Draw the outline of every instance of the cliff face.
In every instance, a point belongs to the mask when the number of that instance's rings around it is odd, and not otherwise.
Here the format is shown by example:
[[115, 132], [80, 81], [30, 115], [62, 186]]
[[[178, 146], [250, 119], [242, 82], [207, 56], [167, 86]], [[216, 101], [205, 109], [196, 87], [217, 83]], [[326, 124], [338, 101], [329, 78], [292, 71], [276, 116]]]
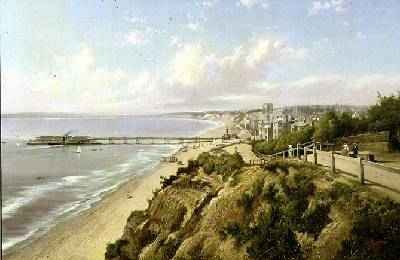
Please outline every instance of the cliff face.
[[[396, 239], [400, 238], [392, 229], [371, 240], [365, 241], [357, 228], [368, 222], [363, 222], [376, 203], [381, 203], [370, 199], [371, 194], [363, 187], [350, 183], [344, 184], [324, 170], [313, 166], [299, 163], [272, 163], [263, 169], [256, 167], [243, 167], [242, 163], [231, 163], [232, 157], [221, 155], [208, 155], [189, 165], [189, 169], [181, 170], [179, 174], [163, 181], [163, 188], [156, 192], [146, 211], [136, 211], [132, 213], [127, 222], [123, 237], [107, 248], [106, 259], [288, 259], [369, 259], [367, 258], [350, 258], [355, 248], [362, 248], [358, 254], [377, 255], [389, 252], [396, 253]], [[374, 220], [378, 223], [379, 215], [385, 210], [391, 215], [385, 220], [400, 231], [400, 221], [389, 217], [400, 213], [399, 205], [386, 201]], [[364, 226], [364, 231], [368, 233], [370, 228]], [[366, 209], [368, 214], [364, 216]]]

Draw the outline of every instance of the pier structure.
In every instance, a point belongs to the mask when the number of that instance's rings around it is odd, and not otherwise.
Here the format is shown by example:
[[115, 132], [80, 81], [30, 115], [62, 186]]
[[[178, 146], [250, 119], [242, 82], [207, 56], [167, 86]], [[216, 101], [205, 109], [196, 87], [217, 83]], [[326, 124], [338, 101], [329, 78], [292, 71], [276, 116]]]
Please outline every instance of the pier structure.
[[183, 144], [204, 143], [208, 143], [216, 141], [226, 139], [222, 137], [218, 138], [210, 137], [152, 137], [141, 136], [131, 137], [127, 136], [119, 137], [112, 136], [104, 137], [74, 136], [70, 136], [66, 139], [65, 136], [40, 136], [27, 142], [28, 145], [124, 145], [166, 145]]
[[149, 145], [154, 145], [183, 144], [199, 143], [210, 142], [214, 142], [218, 140], [222, 140], [222, 138], [200, 137], [92, 137], [87, 140], [91, 143], [100, 144], [126, 144]]

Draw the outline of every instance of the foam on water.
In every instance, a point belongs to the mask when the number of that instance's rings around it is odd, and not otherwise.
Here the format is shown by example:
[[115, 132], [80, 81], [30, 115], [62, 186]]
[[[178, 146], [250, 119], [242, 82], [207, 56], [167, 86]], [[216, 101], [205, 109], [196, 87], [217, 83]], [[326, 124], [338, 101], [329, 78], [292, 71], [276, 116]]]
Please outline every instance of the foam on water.
[[[150, 146], [133, 146], [129, 149], [110, 146], [99, 153], [84, 152], [81, 156], [71, 156], [67, 149], [51, 146], [27, 147], [21, 139], [23, 135], [25, 140], [38, 135], [54, 134], [46, 131], [40, 132], [39, 128], [43, 125], [58, 133], [65, 131], [65, 125], [76, 124], [72, 129], [86, 127], [78, 133], [87, 132], [96, 135], [105, 135], [126, 133], [126, 129], [120, 129], [114, 132], [108, 132], [101, 127], [112, 125], [112, 129], [120, 125], [125, 127], [128, 122], [132, 128], [140, 125], [137, 120], [118, 119], [116, 124], [104, 123], [103, 119], [97, 119], [86, 121], [81, 119], [71, 120], [64, 125], [62, 118], [58, 119], [43, 119], [53, 121], [58, 125], [51, 124], [47, 125], [39, 120], [16, 120], [8, 122], [8, 136], [15, 131], [18, 141], [21, 145], [16, 147], [15, 143], [6, 144], [9, 148], [9, 154], [18, 158], [22, 155], [31, 160], [32, 167], [36, 167], [44, 161], [50, 161], [49, 166], [36, 174], [51, 176], [51, 178], [42, 180], [37, 184], [38, 180], [31, 181], [28, 185], [18, 186], [9, 194], [5, 198], [2, 203], [3, 219], [12, 221], [22, 225], [18, 228], [27, 232], [20, 234], [16, 232], [9, 236], [3, 236], [2, 246], [4, 250], [9, 248], [18, 243], [45, 232], [60, 220], [75, 215], [84, 210], [88, 209], [103, 198], [105, 194], [115, 190], [121, 185], [133, 177], [145, 174], [159, 163], [161, 157], [170, 155], [178, 150], [180, 146], [176, 145]], [[14, 221], [28, 210], [35, 210], [34, 205], [46, 203], [46, 199], [54, 195], [55, 199], [49, 207], [46, 213], [31, 220], [33, 223], [19, 222]], [[188, 122], [178, 128], [176, 124], [172, 123], [173, 129], [187, 129], [184, 125], [188, 125]], [[62, 167], [53, 169], [49, 167], [61, 162]], [[97, 163], [103, 158], [107, 158], [104, 163]], [[162, 133], [169, 133], [163, 126]], [[180, 131], [170, 133], [178, 136]], [[164, 135], [161, 133], [151, 132], [155, 135]], [[55, 149], [47, 153], [46, 149]], [[91, 129], [98, 129], [94, 134]], [[40, 160], [36, 166], [36, 158]], [[136, 135], [143, 135], [139, 131]], [[116, 120], [112, 118], [108, 120]]]
[[22, 236], [17, 237], [9, 239], [4, 239], [6, 240], [2, 241], [2, 249], [5, 250], [6, 250], [16, 244], [23, 241], [28, 239], [34, 234], [38, 231], [38, 228], [31, 230], [26, 234]]
[[82, 180], [88, 178], [88, 176], [65, 176], [60, 181], [56, 182], [50, 182], [46, 184], [42, 184], [38, 185], [24, 187], [22, 191], [18, 192], [18, 197], [16, 197], [3, 201], [2, 210], [3, 215], [2, 218], [5, 219], [12, 217], [16, 213], [18, 209], [34, 201], [39, 198], [44, 196], [46, 193], [62, 188], [62, 186], [68, 186], [73, 185]]
[[54, 191], [67, 190], [78, 194], [77, 200], [60, 206], [55, 210], [32, 225], [29, 233], [22, 236], [5, 239], [3, 243], [3, 248], [8, 248], [31, 237], [39, 231], [43, 232], [47, 230], [55, 224], [54, 220], [63, 216], [68, 215], [72, 216], [82, 211], [90, 208], [95, 203], [101, 200], [104, 195], [115, 190], [122, 184], [129, 180], [129, 176], [140, 176], [157, 165], [161, 157], [168, 155], [175, 151], [176, 146], [170, 146], [166, 147], [161, 147], [154, 151], [141, 151], [137, 152], [128, 160], [122, 163], [115, 165], [108, 169], [101, 169], [91, 170], [88, 175], [74, 175], [62, 177], [57, 181], [53, 181], [48, 183], [26, 187], [18, 193], [18, 197], [12, 198], [3, 203], [3, 219], [7, 219], [13, 217], [20, 208], [38, 199], [45, 197], [47, 193]]

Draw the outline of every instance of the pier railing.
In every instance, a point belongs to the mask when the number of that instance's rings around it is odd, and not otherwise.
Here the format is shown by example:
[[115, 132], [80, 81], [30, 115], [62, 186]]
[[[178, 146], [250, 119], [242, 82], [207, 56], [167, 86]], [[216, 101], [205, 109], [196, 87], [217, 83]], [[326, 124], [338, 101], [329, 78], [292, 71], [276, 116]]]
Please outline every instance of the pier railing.
[[126, 136], [118, 137], [114, 136], [104, 137], [74, 136], [73, 137], [67, 136], [68, 137], [58, 136], [42, 136], [27, 142], [28, 145], [85, 145], [108, 144], [135, 144], [144, 145], [151, 144], [155, 145], [162, 144], [182, 144], [191, 143], [212, 142], [223, 139], [222, 137], [218, 138], [212, 137], [168, 137], [146, 136], [138, 136], [132, 137]]

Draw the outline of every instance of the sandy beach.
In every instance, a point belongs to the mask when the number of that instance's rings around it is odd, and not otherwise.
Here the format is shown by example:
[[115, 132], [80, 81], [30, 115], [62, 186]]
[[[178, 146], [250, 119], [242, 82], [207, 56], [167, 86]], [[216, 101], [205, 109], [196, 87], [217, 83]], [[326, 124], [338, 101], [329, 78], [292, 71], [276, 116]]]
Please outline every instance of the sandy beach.
[[[105, 250], [108, 243], [113, 242], [121, 236], [128, 217], [132, 211], [146, 209], [148, 201], [153, 196], [152, 192], [156, 189], [160, 187], [160, 177], [175, 174], [177, 169], [180, 165], [173, 163], [162, 162], [152, 172], [144, 176], [130, 180], [122, 185], [115, 191], [107, 195], [91, 209], [85, 211], [78, 215], [58, 224], [47, 233], [22, 249], [12, 250], [7, 256], [3, 256], [3, 259], [11, 260], [18, 259], [53, 259], [86, 260], [104, 259]], [[186, 152], [179, 152], [175, 155], [179, 160], [185, 163], [190, 159], [195, 159], [197, 155], [214, 147], [213, 145], [204, 143], [200, 148], [193, 149], [191, 146]], [[213, 137], [220, 137], [224, 132], [224, 126], [220, 126], [203, 133], [202, 136]]]

